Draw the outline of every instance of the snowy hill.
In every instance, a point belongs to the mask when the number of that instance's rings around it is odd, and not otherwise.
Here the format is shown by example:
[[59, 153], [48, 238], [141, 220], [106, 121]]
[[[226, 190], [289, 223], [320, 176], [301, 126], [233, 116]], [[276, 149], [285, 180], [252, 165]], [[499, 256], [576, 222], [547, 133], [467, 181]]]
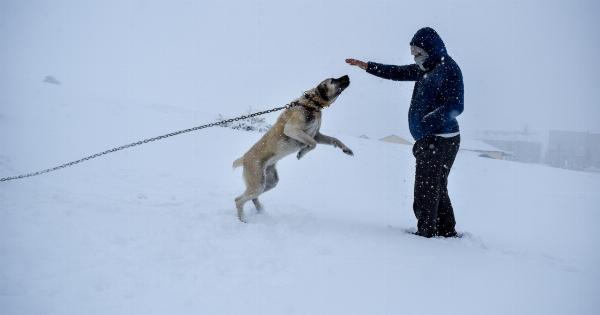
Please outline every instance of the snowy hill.
[[[465, 76], [465, 111], [459, 118], [463, 134], [483, 128], [514, 129], [524, 126], [565, 129], [597, 129], [600, 63], [593, 56], [600, 54], [596, 28], [599, 2], [587, 1], [311, 1], [122, 0], [88, 1], [59, 0], [51, 1], [0, 1], [0, 178], [42, 169], [135, 141], [245, 113], [249, 107], [260, 110], [283, 105], [325, 78], [349, 74], [352, 84], [324, 115], [323, 132], [341, 138], [356, 154], [352, 158], [330, 147], [319, 146], [300, 161], [291, 156], [279, 163], [280, 184], [261, 198], [267, 213], [257, 215], [247, 204], [248, 225], [237, 222], [233, 199], [244, 190], [240, 170], [232, 171], [231, 164], [259, 138], [260, 134], [215, 127], [122, 151], [50, 174], [0, 184], [0, 315], [161, 314], [544, 314], [597, 314], [600, 307], [600, 231], [596, 226], [600, 218], [600, 175], [480, 158], [473, 152], [460, 151], [448, 184], [462, 239], [421, 239], [405, 232], [415, 226], [412, 207], [414, 161], [409, 146], [388, 144], [374, 139], [393, 134], [407, 134], [406, 116], [413, 83], [380, 80], [342, 62], [349, 57], [399, 64], [412, 62], [408, 42], [418, 28], [430, 25], [439, 31]], [[277, 115], [264, 116], [272, 124]], [[357, 137], [362, 134], [372, 135], [372, 140]]]
[[[600, 175], [480, 158], [469, 152], [460, 152], [449, 183], [460, 230], [466, 234], [462, 239], [424, 239], [405, 233], [416, 224], [412, 214], [413, 157], [408, 147], [334, 133], [354, 150], [356, 157], [349, 157], [330, 147], [320, 146], [299, 162], [292, 156], [280, 162], [280, 186], [262, 197], [267, 213], [256, 215], [249, 203], [246, 208], [249, 224], [240, 224], [235, 218], [233, 198], [244, 190], [240, 171], [231, 171], [231, 163], [260, 137], [260, 133], [214, 128], [120, 152], [44, 176], [5, 183], [0, 187], [0, 262], [0, 305], [3, 314], [363, 314], [593, 314], [598, 307], [600, 232], [595, 227], [598, 218]], [[10, 175], [74, 159], [124, 143], [212, 121], [213, 117], [166, 106], [77, 99], [52, 94], [55, 87], [38, 84], [48, 106], [36, 109], [24, 102], [22, 112], [37, 113], [26, 119], [18, 116], [2, 125], [2, 133], [18, 134], [32, 124], [47, 132], [32, 140], [25, 136], [14, 142], [7, 138], [0, 165], [1, 175]], [[324, 115], [324, 130], [327, 134], [328, 118], [344, 105], [344, 95]], [[133, 119], [137, 128], [127, 127]], [[87, 106], [72, 106], [83, 101]]]

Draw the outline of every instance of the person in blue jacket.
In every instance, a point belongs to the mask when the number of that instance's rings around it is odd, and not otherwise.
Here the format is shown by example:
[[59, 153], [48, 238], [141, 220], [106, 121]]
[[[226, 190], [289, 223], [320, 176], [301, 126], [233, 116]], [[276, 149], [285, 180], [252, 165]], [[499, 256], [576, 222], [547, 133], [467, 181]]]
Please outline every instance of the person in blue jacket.
[[457, 237], [454, 213], [448, 193], [447, 186], [448, 176], [458, 151], [460, 143], [459, 125], [456, 117], [464, 111], [464, 91], [462, 74], [458, 64], [448, 55], [444, 42], [434, 29], [426, 27], [417, 31], [410, 43], [411, 54], [414, 56], [415, 64], [401, 66], [359, 61], [355, 59], [345, 59], [348, 64], [360, 67], [373, 75], [386, 79], [398, 81], [415, 81], [412, 97], [408, 114], [409, 129], [414, 139], [413, 154], [416, 159], [416, 166], [413, 209], [418, 222], [416, 235], [427, 237], [441, 236], [446, 237]]

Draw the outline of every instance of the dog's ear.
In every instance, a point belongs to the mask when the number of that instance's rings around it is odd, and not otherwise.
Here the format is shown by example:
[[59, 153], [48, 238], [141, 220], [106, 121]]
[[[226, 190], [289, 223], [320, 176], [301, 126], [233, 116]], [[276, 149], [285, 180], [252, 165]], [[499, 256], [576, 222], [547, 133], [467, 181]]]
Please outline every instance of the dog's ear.
[[328, 101], [329, 101], [329, 99], [327, 93], [327, 89], [324, 84], [319, 84], [317, 88], [317, 92], [318, 94], [323, 100]]

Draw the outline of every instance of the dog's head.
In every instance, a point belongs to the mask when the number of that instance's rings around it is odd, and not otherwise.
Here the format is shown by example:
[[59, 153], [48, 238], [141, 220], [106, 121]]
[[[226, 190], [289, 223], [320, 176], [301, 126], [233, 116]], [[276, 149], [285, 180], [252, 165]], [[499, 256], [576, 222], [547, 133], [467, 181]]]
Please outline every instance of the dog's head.
[[317, 94], [322, 100], [326, 102], [327, 106], [334, 102], [337, 97], [349, 86], [350, 82], [348, 75], [345, 75], [339, 78], [330, 78], [323, 81], [316, 87]]

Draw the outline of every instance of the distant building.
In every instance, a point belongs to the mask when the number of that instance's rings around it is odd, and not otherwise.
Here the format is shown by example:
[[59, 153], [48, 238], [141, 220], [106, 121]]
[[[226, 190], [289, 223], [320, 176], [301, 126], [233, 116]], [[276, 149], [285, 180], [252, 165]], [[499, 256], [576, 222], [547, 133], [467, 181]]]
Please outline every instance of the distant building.
[[504, 160], [509, 158], [510, 154], [505, 151], [479, 140], [461, 139], [460, 150], [466, 151], [470, 151], [479, 153], [479, 156], [488, 158]]
[[489, 144], [502, 149], [511, 153], [507, 157], [508, 160], [511, 160], [529, 163], [540, 163], [542, 155], [542, 147], [541, 143], [537, 142], [528, 141], [510, 140], [485, 140], [485, 143]]
[[511, 131], [485, 131], [479, 132], [478, 137], [481, 141], [500, 149], [508, 154], [504, 157], [508, 160], [531, 163], [541, 163], [542, 161], [544, 137], [546, 138], [544, 133], [536, 133], [525, 129], [526, 130], [513, 132]]
[[591, 170], [600, 171], [600, 133], [590, 133], [588, 137], [588, 143], [589, 147], [588, 156], [588, 161], [589, 163], [588, 168]]
[[548, 148], [545, 160], [546, 164], [557, 167], [580, 170], [600, 170], [600, 134], [583, 132], [563, 131], [552, 130], [549, 134]]

